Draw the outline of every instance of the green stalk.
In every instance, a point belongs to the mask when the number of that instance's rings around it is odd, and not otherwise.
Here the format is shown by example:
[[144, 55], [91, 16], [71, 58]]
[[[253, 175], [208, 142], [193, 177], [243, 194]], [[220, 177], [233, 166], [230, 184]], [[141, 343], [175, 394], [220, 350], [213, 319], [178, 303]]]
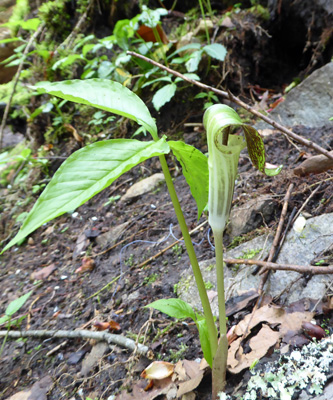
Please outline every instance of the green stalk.
[[219, 310], [219, 318], [220, 336], [227, 333], [226, 320], [225, 296], [224, 281], [224, 274], [223, 251], [223, 230], [214, 229], [213, 231], [215, 246], [216, 265], [217, 283], [218, 300]]
[[202, 2], [202, 0], [199, 0], [199, 3], [202, 16], [204, 22], [206, 35], [206, 39], [208, 44], [210, 43], [210, 39], [207, 25], [205, 17], [205, 14]]
[[168, 66], [168, 63], [167, 58], [165, 52], [164, 45], [159, 34], [157, 27], [155, 26], [156, 27], [152, 28], [156, 41], [157, 40], [161, 47], [161, 49], [163, 56], [164, 61], [166, 66]]
[[171, 177], [164, 154], [163, 156], [159, 156], [160, 161], [165, 178], [168, 189], [174, 208], [189, 257], [195, 279], [197, 285], [202, 306], [207, 325], [211, 349], [211, 353], [215, 355], [218, 343], [217, 340], [217, 330], [215, 324], [214, 319], [207, 294], [199, 265], [197, 259], [193, 245], [178, 198]]

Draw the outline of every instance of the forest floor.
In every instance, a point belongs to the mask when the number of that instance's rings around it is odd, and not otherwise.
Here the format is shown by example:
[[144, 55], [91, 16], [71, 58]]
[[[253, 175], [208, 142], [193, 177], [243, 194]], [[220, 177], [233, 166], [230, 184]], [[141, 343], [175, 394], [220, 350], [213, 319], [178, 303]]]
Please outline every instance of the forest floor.
[[[117, 200], [110, 202], [110, 198], [116, 199], [123, 195], [133, 183], [160, 171], [159, 163], [153, 159], [133, 169], [76, 211], [50, 222], [31, 235], [28, 241], [19, 247], [15, 247], [2, 256], [0, 284], [2, 296], [0, 305], [2, 309], [21, 292], [34, 291], [29, 300], [18, 314], [25, 317], [16, 329], [68, 330], [83, 329], [94, 330], [94, 323], [113, 320], [118, 323], [115, 332], [136, 340], [139, 335], [152, 350], [155, 359], [172, 362], [182, 359], [192, 360], [203, 357], [195, 324], [174, 321], [162, 314], [154, 312], [152, 317], [144, 306], [160, 298], [176, 297], [174, 289], [189, 262], [183, 243], [175, 240], [181, 236], [165, 183], [161, 183], [155, 190], [127, 203]], [[132, 357], [132, 352], [114, 345], [86, 370], [82, 371], [82, 359], [93, 349], [91, 341], [80, 339], [67, 340], [55, 339], [44, 340], [28, 338], [16, 341], [6, 340], [1, 360], [0, 398], [8, 398], [13, 394], [30, 386], [47, 375], [51, 377], [53, 383], [49, 393], [50, 399], [75, 398], [75, 393], [92, 398], [106, 399], [121, 388], [129, 388], [151, 361], [145, 357]], [[332, 185], [328, 179], [333, 177], [328, 172], [303, 178], [293, 176], [290, 169], [295, 164], [299, 151], [279, 133], [275, 133], [265, 139], [268, 159], [273, 163], [284, 163], [284, 171], [276, 178], [264, 177], [253, 169], [246, 154], [241, 156], [239, 180], [235, 192], [235, 203], [244, 202], [261, 194], [270, 194], [280, 200], [275, 215], [262, 229], [275, 231], [285, 193], [290, 181], [295, 184], [289, 206], [300, 208], [316, 185], [321, 182], [321, 188], [305, 207], [305, 211], [314, 216], [332, 211], [332, 202], [321, 202], [332, 196]], [[205, 215], [197, 222], [196, 207], [184, 178], [179, 173], [177, 165], [170, 159], [170, 167], [173, 171], [176, 189], [190, 230], [205, 220]], [[199, 261], [212, 258], [214, 253], [207, 239], [207, 226], [195, 233], [192, 239], [201, 244], [196, 249]], [[327, 132], [299, 127], [299, 131], [319, 144], [325, 143]], [[188, 132], [184, 139], [205, 150], [205, 142], [201, 133]], [[101, 246], [96, 243], [97, 238], [120, 225], [123, 227], [114, 240], [110, 238]], [[210, 384], [207, 378], [197, 389], [198, 399], [209, 398]], [[75, 272], [82, 264], [83, 256], [88, 257], [93, 267], [84, 273]], [[17, 194], [6, 198], [12, 208], [24, 195]], [[172, 247], [143, 266], [139, 265], [173, 243]], [[226, 236], [226, 245], [230, 245], [230, 239]]]
[[[191, 320], [178, 321], [144, 307], [157, 299], [176, 297], [176, 287], [183, 271], [189, 267], [189, 261], [171, 201], [164, 181], [151, 191], [128, 201], [120, 199], [133, 184], [162, 171], [158, 159], [154, 158], [134, 168], [79, 208], [43, 225], [23, 243], [8, 250], [0, 257], [0, 308], [2, 316], [11, 301], [32, 290], [32, 294], [11, 322], [11, 330], [85, 330], [96, 331], [98, 324], [111, 321], [112, 333], [124, 336], [149, 347], [148, 356], [141, 356], [136, 352], [114, 344], [102, 348], [94, 353], [97, 347], [94, 341], [81, 338], [44, 338], [4, 339], [0, 363], [0, 399], [25, 399], [29, 395], [35, 399], [116, 399], [136, 398], [119, 396], [120, 390], [131, 392], [138, 380], [143, 388], [148, 383], [139, 376], [153, 359], [175, 363], [180, 360], [197, 360], [203, 358], [197, 328]], [[264, 176], [254, 169], [246, 152], [241, 153], [233, 205], [238, 206], [267, 193], [276, 199], [276, 211], [257, 229], [241, 238], [233, 238], [225, 235], [225, 247], [229, 248], [242, 241], [251, 239], [265, 232], [275, 232], [280, 218], [284, 198], [290, 182], [295, 184], [289, 201], [288, 216], [294, 207], [298, 210], [306, 203], [303, 211], [314, 217], [333, 212], [333, 171], [302, 177], [294, 175], [292, 171], [306, 157], [315, 153], [311, 150], [299, 147], [273, 128], [269, 135], [264, 137], [267, 161], [272, 164], [285, 166], [279, 176], [273, 177]], [[202, 124], [202, 107], [197, 107], [187, 100], [186, 89], [156, 117], [164, 132], [175, 139], [181, 139], [207, 153], [207, 144]], [[20, 227], [12, 218], [29, 210], [39, 195], [32, 193], [31, 187], [41, 179], [40, 171], [35, 170], [19, 188], [0, 188], [0, 203], [2, 211], [0, 230], [2, 244], [11, 239]], [[174, 184], [188, 227], [192, 230], [207, 220], [206, 213], [197, 221], [197, 208], [177, 161], [169, 156], [167, 160], [174, 179]], [[313, 129], [301, 125], [294, 127], [294, 132], [329, 150], [332, 150], [332, 129], [320, 127]], [[199, 244], [195, 249], [199, 262], [214, 257], [214, 252], [207, 238], [209, 224], [205, 224], [193, 234], [193, 240]], [[211, 400], [211, 385], [209, 369], [188, 399]], [[243, 372], [235, 376], [228, 373], [228, 388], [239, 384], [244, 386], [250, 374]], [[67, 156], [73, 152], [73, 137], [66, 142], [62, 142], [58, 155]], [[228, 327], [251, 312], [253, 304], [234, 316]], [[326, 326], [332, 335], [333, 315], [332, 310], [325, 316]], [[51, 161], [50, 171], [54, 172], [60, 165], [59, 160]], [[143, 398], [149, 400], [158, 397], [147, 391]], [[311, 194], [319, 185], [319, 190], [306, 202]], [[255, 123], [253, 116], [241, 115]], [[185, 124], [196, 122], [196, 129]], [[207, 74], [207, 84], [214, 83]], [[35, 385], [43, 379], [44, 386]], [[144, 92], [151, 101], [151, 93]], [[74, 142], [74, 147], [79, 148], [80, 144]], [[266, 361], [275, 356], [269, 354]], [[6, 329], [3, 323], [0, 330]]]

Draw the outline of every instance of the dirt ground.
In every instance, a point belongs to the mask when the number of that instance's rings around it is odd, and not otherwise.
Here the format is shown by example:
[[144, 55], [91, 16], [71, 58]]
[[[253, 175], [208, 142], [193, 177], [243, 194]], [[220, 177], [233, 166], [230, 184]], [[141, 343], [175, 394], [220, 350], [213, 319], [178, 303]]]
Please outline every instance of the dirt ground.
[[[153, 359], [174, 362], [180, 359], [194, 360], [203, 357], [195, 324], [188, 320], [178, 322], [159, 312], [150, 313], [144, 306], [158, 299], [175, 297], [175, 287], [183, 270], [190, 266], [183, 242], [178, 240], [181, 235], [166, 186], [163, 182], [154, 190], [128, 202], [119, 200], [134, 183], [161, 171], [158, 159], [152, 159], [136, 167], [78, 209], [44, 225], [31, 235], [22, 245], [13, 247], [0, 257], [0, 305], [1, 315], [12, 300], [32, 290], [32, 295], [12, 321], [24, 317], [12, 330], [69, 330], [82, 329], [95, 330], [94, 323], [114, 320], [120, 326], [113, 332], [144, 343], [150, 348]], [[93, 341], [81, 339], [40, 339], [29, 338], [17, 340], [6, 339], [0, 361], [0, 399], [7, 399], [16, 393], [29, 388], [42, 378], [51, 377], [47, 399], [110, 399], [121, 390], [130, 390], [151, 359], [133, 354], [127, 349], [115, 345], [110, 347], [87, 370], [83, 361], [94, 347]], [[312, 152], [305, 148], [300, 149], [275, 130], [264, 139], [268, 163], [284, 165], [282, 173], [275, 178], [265, 177], [253, 168], [246, 151], [241, 154], [233, 205], [240, 205], [263, 194], [269, 194], [278, 200], [275, 211], [258, 230], [246, 235], [248, 240], [261, 232], [276, 229], [281, 212], [283, 200], [289, 183], [294, 182], [294, 187], [289, 204], [289, 210], [301, 207], [315, 188], [321, 187], [306, 205], [304, 211], [314, 216], [333, 212], [333, 171], [299, 178], [291, 171]], [[257, 81], [261, 68], [265, 73], [262, 84], [273, 85], [274, 78], [267, 78], [276, 67], [264, 34], [258, 39], [256, 22], [248, 21], [228, 48], [243, 54], [236, 66], [232, 59], [227, 60], [230, 73], [225, 83], [228, 88], [250, 101], [248, 94], [249, 83]], [[207, 146], [204, 132], [200, 124], [195, 130], [184, 123], [202, 123], [202, 109], [187, 102], [189, 92], [185, 90], [156, 117], [161, 131], [207, 152]], [[0, 204], [2, 213], [0, 225], [0, 239], [4, 244], [19, 230], [19, 224], [14, 223], [12, 217], [30, 209], [38, 195], [23, 187], [19, 189], [0, 188]], [[174, 183], [189, 229], [193, 229], [208, 219], [205, 214], [197, 222], [197, 208], [175, 158], [168, 157], [168, 163], [174, 178]], [[333, 149], [333, 131], [328, 128], [311, 129], [299, 125], [294, 132], [328, 149]], [[215, 255], [207, 238], [208, 228], [206, 224], [192, 235], [194, 241], [199, 244], [195, 248], [199, 262], [211, 258]], [[282, 84], [291, 81], [300, 60], [293, 60], [293, 66], [287, 65], [278, 52], [277, 56], [283, 65], [283, 74], [276, 90], [282, 90]], [[195, 391], [197, 399], [211, 399], [211, 381], [208, 373]], [[222, 74], [216, 69], [205, 78], [205, 83], [216, 86]], [[243, 384], [249, 375], [228, 376], [229, 385]], [[251, 54], [247, 54], [254, 48], [261, 58], [254, 69]], [[67, 157], [74, 149], [70, 142], [66, 142], [63, 149]], [[91, 268], [84, 272], [77, 271], [88, 258]], [[48, 276], [32, 275], [46, 267], [50, 267]], [[63, 160], [53, 160], [50, 170], [55, 171]], [[252, 311], [250, 307], [234, 317], [235, 321]], [[225, 247], [231, 246], [233, 239], [225, 235]], [[263, 64], [260, 60], [268, 60], [273, 65]], [[332, 323], [332, 313], [325, 318]]]
[[[118, 333], [135, 339], [149, 318], [149, 310], [142, 307], [157, 299], [175, 297], [174, 289], [184, 268], [188, 267], [189, 261], [182, 243], [175, 240], [181, 236], [171, 202], [164, 183], [160, 184], [157, 189], [127, 203], [117, 201], [112, 204], [106, 204], [111, 196], [122, 196], [133, 183], [160, 171], [159, 163], [154, 159], [135, 168], [72, 214], [67, 214], [47, 224], [31, 235], [27, 242], [8, 251], [1, 257], [1, 310], [18, 295], [33, 290], [33, 295], [18, 314], [27, 316], [20, 324], [20, 329], [93, 329], [93, 322], [115, 320], [122, 328]], [[72, 398], [76, 392], [92, 398], [106, 398], [121, 388], [130, 387], [150, 360], [143, 357], [131, 360], [131, 352], [116, 346], [104, 355], [86, 376], [80, 375], [82, 360], [93, 346], [88, 340], [39, 340], [31, 338], [17, 341], [7, 340], [1, 359], [1, 398], [7, 398], [47, 375], [51, 376], [53, 383], [49, 399]], [[273, 163], [283, 163], [285, 167], [280, 176], [273, 178], [264, 177], [252, 168], [246, 153], [240, 159], [240, 174], [234, 197], [236, 203], [243, 202], [262, 193], [269, 193], [281, 200], [272, 219], [267, 221], [265, 229], [274, 229], [277, 224], [285, 191], [291, 180], [296, 186], [289, 206], [300, 208], [318, 182], [322, 182], [320, 189], [304, 209], [314, 216], [332, 211], [332, 202], [321, 201], [332, 197], [331, 173], [324, 173], [304, 178], [293, 176], [290, 168], [296, 163], [299, 151], [278, 132], [265, 139], [268, 160]], [[171, 362], [180, 359], [192, 360], [202, 356], [196, 326], [190, 323], [175, 322], [160, 313], [155, 312], [146, 332], [145, 342], [153, 351], [155, 358]], [[174, 182], [189, 228], [193, 228], [205, 220], [205, 216], [196, 222], [196, 206], [174, 160], [169, 159], [169, 165], [174, 175]], [[212, 257], [214, 253], [207, 239], [207, 227], [200, 229], [192, 239], [201, 244], [195, 247], [199, 261]], [[298, 131], [320, 144], [325, 142], [332, 132], [316, 130], [310, 131], [298, 126]], [[110, 237], [101, 248], [96, 242], [98, 237], [124, 223], [128, 223], [114, 241]], [[201, 133], [190, 132], [184, 136], [186, 140], [204, 149], [205, 145]], [[46, 279], [34, 279], [31, 274], [51, 264], [55, 269]], [[81, 273], [74, 272], [82, 265], [83, 255], [94, 261], [93, 271]], [[209, 398], [210, 384], [207, 378], [198, 389], [198, 398]], [[172, 248], [143, 266], [139, 265], [173, 243]], [[225, 245], [230, 244], [230, 239], [226, 236]], [[61, 344], [58, 350], [48, 353]], [[12, 205], [19, 200], [15, 198]]]

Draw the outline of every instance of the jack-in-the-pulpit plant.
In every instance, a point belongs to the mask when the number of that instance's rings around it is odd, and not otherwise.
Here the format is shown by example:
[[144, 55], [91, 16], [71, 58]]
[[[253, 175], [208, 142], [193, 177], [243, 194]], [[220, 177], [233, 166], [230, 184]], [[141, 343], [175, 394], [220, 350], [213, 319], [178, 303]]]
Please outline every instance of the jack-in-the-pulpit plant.
[[[3, 251], [16, 244], [42, 225], [60, 215], [74, 210], [105, 188], [112, 184], [116, 179], [136, 165], [152, 157], [158, 155], [175, 211], [184, 239], [203, 308], [203, 315], [193, 310], [190, 305], [179, 299], [162, 299], [147, 305], [176, 318], [192, 318], [198, 327], [200, 342], [205, 358], [213, 370], [213, 399], [217, 399], [217, 393], [224, 389], [227, 358], [227, 348], [223, 269], [223, 232], [230, 212], [239, 155], [242, 149], [247, 145], [251, 160], [258, 169], [270, 175], [278, 173], [280, 168], [269, 170], [265, 168], [265, 158], [263, 142], [256, 130], [250, 126], [244, 124], [233, 109], [224, 105], [214, 105], [207, 110], [204, 117], [204, 125], [206, 129], [209, 152], [208, 163], [206, 157], [197, 149], [180, 141], [168, 141], [166, 137], [159, 138], [155, 122], [145, 104], [131, 91], [119, 83], [101, 79], [90, 79], [82, 81], [78, 80], [59, 82], [42, 82], [35, 86], [40, 92], [57, 96], [63, 99], [91, 106], [123, 116], [136, 122], [152, 134], [153, 141], [143, 142], [132, 139], [114, 139], [102, 141], [89, 145], [72, 154], [60, 167], [31, 210], [18, 233], [7, 245]], [[220, 339], [218, 344], [218, 333], [197, 259], [166, 161], [165, 156], [172, 151], [182, 167], [184, 175], [197, 204], [199, 218], [208, 201], [209, 205], [209, 222], [214, 233], [217, 268], [217, 285], [219, 305]], [[231, 134], [235, 127], [243, 128], [244, 137]]]

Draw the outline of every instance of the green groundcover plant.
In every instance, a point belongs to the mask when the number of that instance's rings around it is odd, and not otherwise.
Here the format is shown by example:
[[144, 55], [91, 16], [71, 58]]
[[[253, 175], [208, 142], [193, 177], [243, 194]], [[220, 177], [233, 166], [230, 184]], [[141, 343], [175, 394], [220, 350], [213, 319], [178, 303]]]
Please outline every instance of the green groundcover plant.
[[[35, 86], [40, 93], [48, 93], [66, 100], [88, 105], [126, 117], [138, 123], [151, 134], [153, 141], [140, 141], [133, 139], [114, 139], [102, 141], [89, 145], [72, 154], [60, 167], [31, 210], [18, 233], [7, 245], [3, 251], [18, 243], [42, 225], [63, 214], [74, 210], [114, 182], [118, 177], [138, 164], [152, 157], [158, 156], [184, 239], [195, 278], [204, 312], [203, 315], [193, 310], [191, 306], [179, 299], [159, 300], [147, 305], [176, 318], [192, 318], [198, 327], [201, 344], [205, 359], [213, 369], [213, 398], [217, 398], [217, 392], [224, 389], [227, 357], [226, 325], [223, 274], [223, 232], [230, 210], [240, 151], [247, 145], [252, 162], [261, 171], [273, 175], [279, 172], [280, 168], [269, 170], [265, 168], [265, 156], [263, 143], [257, 131], [250, 126], [244, 124], [233, 109], [224, 105], [214, 105], [207, 110], [204, 116], [209, 152], [209, 159], [195, 148], [180, 141], [169, 141], [165, 136], [159, 137], [156, 124], [148, 109], [141, 99], [128, 89], [117, 82], [101, 79], [90, 79], [58, 82], [41, 82]], [[209, 222], [214, 232], [217, 264], [217, 280], [219, 304], [220, 340], [218, 345], [218, 333], [210, 306], [204, 283], [191, 240], [166, 161], [165, 155], [172, 152], [180, 163], [185, 177], [197, 205], [199, 218], [208, 201], [209, 209]], [[244, 137], [232, 134], [233, 128], [243, 128]]]

